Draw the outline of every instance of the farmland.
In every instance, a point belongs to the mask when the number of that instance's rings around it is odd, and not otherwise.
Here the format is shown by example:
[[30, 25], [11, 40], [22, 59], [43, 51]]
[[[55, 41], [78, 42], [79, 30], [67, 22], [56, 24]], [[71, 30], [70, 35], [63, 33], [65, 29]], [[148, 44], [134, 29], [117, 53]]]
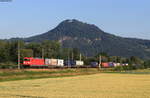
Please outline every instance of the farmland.
[[11, 69], [5, 69], [7, 70], [1, 69], [0, 72], [0, 82], [8, 81], [23, 80], [32, 79], [47, 78], [65, 77], [70, 76], [82, 75], [86, 75], [98, 73], [100, 72], [98, 70], [94, 68], [95, 69], [89, 69], [85, 68], [87, 69], [25, 69], [17, 70], [13, 69], [9, 70]]
[[[99, 73], [88, 75], [82, 75], [74, 77], [66, 77], [48, 78], [29, 80], [12, 81], [0, 82], [0, 98], [150, 98], [150, 74], [139, 74], [133, 73], [135, 74], [129, 74], [129, 72], [125, 74], [117, 73]], [[141, 72], [143, 71], [139, 71], [137, 72]]]

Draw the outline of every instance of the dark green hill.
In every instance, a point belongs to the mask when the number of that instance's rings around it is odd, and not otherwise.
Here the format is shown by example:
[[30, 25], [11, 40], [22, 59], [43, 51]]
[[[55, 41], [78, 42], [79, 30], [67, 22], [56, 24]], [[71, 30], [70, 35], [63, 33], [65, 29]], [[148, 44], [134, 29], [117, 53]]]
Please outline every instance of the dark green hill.
[[61, 42], [64, 48], [65, 47], [69, 47], [76, 48], [80, 49], [81, 52], [88, 56], [92, 56], [96, 54], [101, 52], [105, 52], [109, 54], [110, 55], [121, 56], [128, 57], [133, 56], [137, 56], [141, 58], [150, 58], [150, 40], [143, 40], [139, 39], [125, 38], [113, 35], [105, 32], [98, 28], [97, 26], [81, 22], [77, 20], [66, 20], [62, 22], [57, 26], [57, 27], [43, 34], [39, 35], [24, 39], [27, 42], [40, 42], [44, 40], [57, 40]]

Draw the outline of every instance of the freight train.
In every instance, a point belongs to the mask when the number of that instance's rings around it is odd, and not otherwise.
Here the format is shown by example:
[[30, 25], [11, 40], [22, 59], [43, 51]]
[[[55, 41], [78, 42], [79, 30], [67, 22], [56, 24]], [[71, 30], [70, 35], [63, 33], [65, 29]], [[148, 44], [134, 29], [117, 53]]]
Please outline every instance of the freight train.
[[76, 60], [78, 61], [73, 60], [69, 60], [57, 59], [49, 59], [45, 58], [47, 59], [38, 58], [28, 57], [24, 57], [23, 63], [23, 67], [68, 67], [83, 66], [84, 64], [84, 62], [82, 61], [80, 61]]
[[[100, 64], [101, 68], [111, 68], [119, 66], [128, 66], [128, 63], [121, 63], [107, 62], [103, 62]], [[98, 67], [99, 65], [99, 63], [97, 62], [91, 62], [90, 66], [93, 67]]]
[[[26, 57], [25, 57], [23, 61], [23, 65], [25, 68], [28, 67], [53, 67], [51, 68], [58, 67], [71, 67], [69, 68], [78, 67], [86, 67], [88, 66], [84, 66], [84, 62], [79, 60], [71, 60], [55, 59], [50, 59], [46, 58], [44, 59], [40, 58]], [[101, 68], [110, 68], [120, 66], [128, 66], [128, 63], [120, 64], [122, 63], [107, 62], [103, 62], [100, 64]], [[91, 64], [87, 67], [90, 67], [95, 68], [99, 66], [99, 63], [97, 62], [91, 62]]]

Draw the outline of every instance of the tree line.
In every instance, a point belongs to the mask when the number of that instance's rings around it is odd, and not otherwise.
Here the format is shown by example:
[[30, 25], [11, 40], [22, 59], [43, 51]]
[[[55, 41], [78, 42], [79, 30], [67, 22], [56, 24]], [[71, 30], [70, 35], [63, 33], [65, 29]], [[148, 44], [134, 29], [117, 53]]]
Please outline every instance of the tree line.
[[11, 66], [13, 67], [17, 65], [18, 59], [18, 50], [20, 51], [21, 63], [22, 63], [24, 57], [35, 57], [42, 58], [42, 57], [46, 58], [50, 58], [63, 59], [65, 60], [69, 58], [70, 59], [74, 59], [78, 60], [79, 59], [80, 51], [78, 49], [74, 48], [73, 49], [69, 48], [62, 48], [60, 43], [57, 41], [49, 41], [47, 40], [40, 43], [33, 42], [29, 43], [27, 43], [23, 41], [8, 41], [0, 40], [0, 68], [11, 67]]
[[[99, 58], [100, 54], [102, 58], [102, 62], [110, 62], [123, 63], [127, 63], [132, 66], [129, 67], [136, 69], [141, 68], [149, 68], [150, 66], [150, 60], [143, 60], [137, 57], [133, 56], [129, 58], [122, 57], [118, 56], [110, 56], [106, 53], [102, 52], [103, 53], [98, 53], [96, 56], [92, 57], [88, 57], [83, 54], [78, 50], [80, 49], [74, 48], [63, 48], [60, 42], [56, 41], [52, 41], [46, 40], [40, 43], [33, 42], [29, 43], [27, 43], [23, 41], [12, 41], [0, 40], [0, 68], [11, 68], [16, 67], [18, 58], [18, 49], [20, 50], [21, 62], [22, 63], [24, 57], [36, 57], [43, 58], [41, 57], [48, 58], [52, 58], [68, 60], [68, 59], [79, 60], [80, 58], [80, 54], [82, 54], [82, 59], [85, 63], [85, 65], [90, 65], [90, 62], [98, 62], [99, 60]], [[19, 48], [18, 46], [19, 44]]]

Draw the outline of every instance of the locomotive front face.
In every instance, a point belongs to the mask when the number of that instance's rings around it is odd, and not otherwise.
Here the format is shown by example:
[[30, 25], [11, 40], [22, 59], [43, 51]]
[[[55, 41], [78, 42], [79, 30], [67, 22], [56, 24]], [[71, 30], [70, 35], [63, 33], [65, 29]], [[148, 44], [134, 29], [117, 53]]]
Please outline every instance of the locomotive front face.
[[23, 65], [30, 65], [31, 63], [31, 59], [27, 58], [24, 58]]

